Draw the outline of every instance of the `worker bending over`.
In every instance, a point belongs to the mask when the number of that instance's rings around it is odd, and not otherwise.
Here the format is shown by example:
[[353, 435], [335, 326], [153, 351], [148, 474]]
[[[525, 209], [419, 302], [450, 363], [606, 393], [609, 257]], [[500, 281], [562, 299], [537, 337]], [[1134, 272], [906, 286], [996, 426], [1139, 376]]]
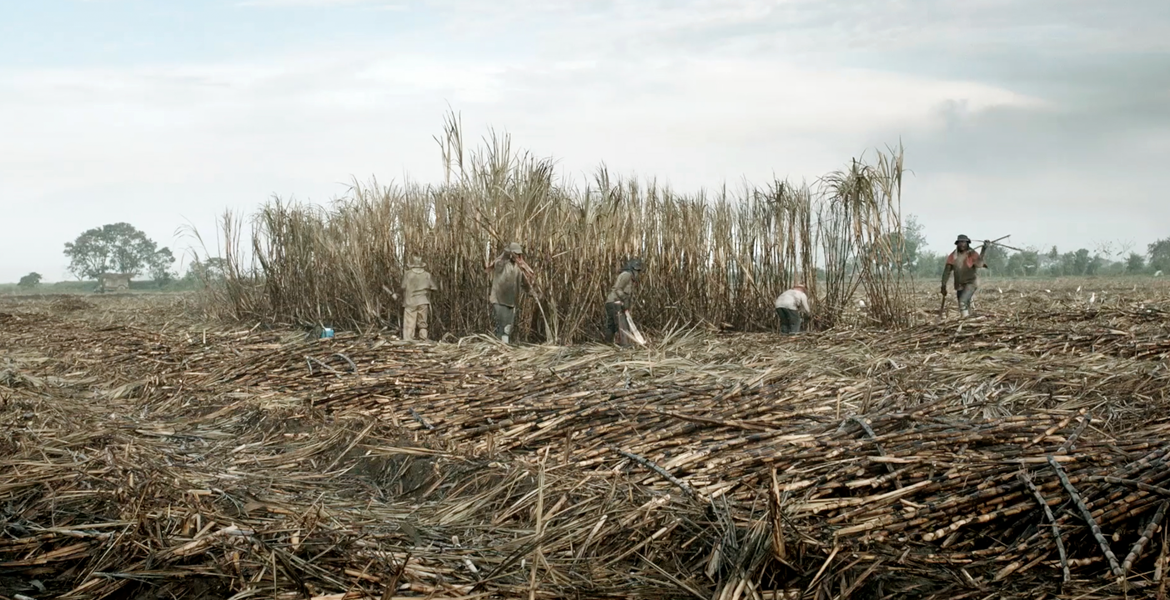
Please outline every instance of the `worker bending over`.
[[797, 284], [790, 289], [779, 295], [775, 302], [776, 313], [781, 323], [781, 333], [785, 335], [800, 334], [802, 322], [802, 315], [811, 315], [806, 289], [802, 284]]
[[626, 313], [632, 303], [634, 288], [640, 277], [644, 262], [637, 258], [629, 260], [617, 278], [606, 298], [605, 308], [606, 316], [606, 336], [607, 342], [627, 347], [632, 342]]

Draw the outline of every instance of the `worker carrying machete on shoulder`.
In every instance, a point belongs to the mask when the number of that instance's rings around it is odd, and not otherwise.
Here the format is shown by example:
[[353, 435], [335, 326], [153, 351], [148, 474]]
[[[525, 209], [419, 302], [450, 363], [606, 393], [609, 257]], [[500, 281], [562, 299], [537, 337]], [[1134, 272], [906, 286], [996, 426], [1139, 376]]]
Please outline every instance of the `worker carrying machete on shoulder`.
[[951, 253], [947, 257], [942, 277], [941, 294], [945, 297], [947, 293], [947, 277], [953, 273], [954, 285], [959, 305], [961, 317], [965, 318], [970, 316], [971, 304], [972, 299], [978, 287], [978, 269], [987, 267], [980, 253], [970, 247], [970, 238], [965, 235], [958, 235], [955, 243], [956, 249]]
[[512, 342], [516, 313], [516, 309], [521, 291], [528, 288], [530, 280], [534, 277], [533, 269], [525, 262], [523, 245], [513, 241], [506, 248], [502, 254], [486, 266], [492, 277], [489, 300], [492, 310], [492, 317], [495, 335], [505, 344]]

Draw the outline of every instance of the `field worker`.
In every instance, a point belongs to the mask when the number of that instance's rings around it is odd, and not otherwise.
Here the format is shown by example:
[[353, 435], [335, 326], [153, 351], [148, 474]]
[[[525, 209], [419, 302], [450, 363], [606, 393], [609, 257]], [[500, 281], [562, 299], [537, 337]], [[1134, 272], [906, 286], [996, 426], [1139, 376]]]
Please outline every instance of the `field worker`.
[[806, 289], [802, 284], [797, 284], [790, 289], [779, 295], [775, 302], [776, 313], [781, 323], [781, 334], [788, 335], [800, 333], [802, 321], [802, 315], [811, 315]]
[[624, 312], [632, 303], [634, 287], [638, 281], [643, 267], [642, 259], [637, 258], [629, 260], [617, 278], [606, 298], [605, 306], [606, 318], [606, 339], [608, 343], [617, 343], [622, 346], [630, 346], [629, 327]]
[[941, 293], [944, 297], [947, 293], [947, 278], [953, 271], [954, 285], [960, 309], [961, 316], [965, 318], [970, 315], [971, 301], [978, 287], [977, 270], [981, 268], [988, 268], [978, 252], [970, 248], [970, 239], [965, 235], [959, 235], [955, 242], [956, 250], [948, 255], [942, 277]]
[[514, 242], [509, 244], [503, 253], [488, 267], [492, 274], [492, 280], [489, 300], [491, 304], [495, 335], [506, 344], [510, 342], [514, 329], [516, 306], [522, 287], [526, 287], [528, 278], [532, 277], [532, 271], [525, 261], [523, 247], [518, 243]]
[[402, 283], [404, 304], [402, 338], [405, 342], [414, 339], [417, 327], [418, 339], [428, 340], [429, 292], [438, 289], [430, 273], [425, 269], [425, 265], [419, 256], [412, 256], [407, 265], [407, 269], [404, 274]]

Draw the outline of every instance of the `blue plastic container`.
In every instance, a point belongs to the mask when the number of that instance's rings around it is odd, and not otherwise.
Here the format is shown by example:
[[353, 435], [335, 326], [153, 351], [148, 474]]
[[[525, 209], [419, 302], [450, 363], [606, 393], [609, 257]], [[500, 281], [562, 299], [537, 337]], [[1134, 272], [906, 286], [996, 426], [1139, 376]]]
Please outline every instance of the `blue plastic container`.
[[328, 339], [334, 337], [334, 330], [331, 328], [323, 328], [320, 335], [320, 339]]

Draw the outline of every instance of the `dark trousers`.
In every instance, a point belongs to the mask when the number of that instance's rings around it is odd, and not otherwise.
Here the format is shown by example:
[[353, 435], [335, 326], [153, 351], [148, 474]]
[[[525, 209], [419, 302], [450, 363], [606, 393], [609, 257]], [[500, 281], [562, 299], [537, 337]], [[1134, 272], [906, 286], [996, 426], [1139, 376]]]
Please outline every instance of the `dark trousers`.
[[798, 310], [783, 308], [776, 308], [776, 312], [781, 324], [781, 333], [787, 335], [795, 334], [800, 332], [802, 322], [800, 313]]
[[977, 287], [975, 284], [969, 284], [960, 289], [956, 289], [956, 295], [960, 309], [970, 311], [972, 298], [976, 291]]
[[605, 306], [606, 320], [605, 324], [606, 340], [609, 343], [617, 343], [624, 346], [629, 344], [629, 340], [627, 335], [618, 335], [619, 332], [625, 334], [628, 330], [628, 325], [623, 310], [623, 306], [617, 303], [606, 302]]
[[506, 334], [509, 338], [509, 342], [513, 341], [513, 334], [515, 315], [515, 307], [510, 307], [499, 304], [492, 304], [492, 314], [494, 326], [494, 333], [497, 338], [501, 338]]

